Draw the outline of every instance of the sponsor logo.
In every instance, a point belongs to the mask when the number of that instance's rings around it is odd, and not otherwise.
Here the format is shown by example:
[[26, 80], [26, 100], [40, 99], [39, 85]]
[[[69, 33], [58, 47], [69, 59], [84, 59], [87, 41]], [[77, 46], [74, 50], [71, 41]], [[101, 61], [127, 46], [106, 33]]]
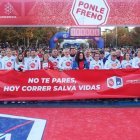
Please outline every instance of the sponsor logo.
[[70, 66], [71, 64], [71, 62], [66, 62], [66, 66]]
[[18, 116], [8, 115], [4, 114], [0, 114], [0, 140], [41, 140], [42, 138], [46, 123], [46, 120], [31, 118], [24, 117]]
[[20, 68], [23, 69], [24, 69], [24, 66], [21, 65]]
[[73, 5], [71, 11], [71, 15], [78, 26], [79, 25], [87, 25], [85, 26], [89, 25], [96, 26], [105, 24], [108, 19], [109, 14], [110, 10], [110, 8], [106, 0], [86, 0], [88, 1], [84, 0], [74, 0]]
[[107, 87], [111, 88], [116, 89], [123, 87], [123, 79], [119, 77], [113, 76], [115, 77], [108, 78], [107, 81]]
[[31, 68], [35, 68], [35, 63], [31, 63], [30, 66]]
[[7, 62], [7, 67], [11, 67], [12, 65], [12, 63], [11, 62]]
[[95, 66], [94, 69], [99, 69], [99, 66]]

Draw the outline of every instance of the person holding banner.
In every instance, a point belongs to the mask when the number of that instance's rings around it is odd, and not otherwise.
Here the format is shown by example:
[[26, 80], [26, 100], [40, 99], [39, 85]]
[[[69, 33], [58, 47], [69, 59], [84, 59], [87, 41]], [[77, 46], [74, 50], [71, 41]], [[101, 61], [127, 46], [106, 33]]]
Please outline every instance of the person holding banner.
[[89, 65], [87, 61], [86, 60], [85, 56], [83, 52], [78, 52], [76, 56], [75, 61], [73, 63], [73, 68], [71, 69], [76, 70], [81, 69], [79, 70], [83, 69], [81, 70], [85, 69], [89, 69]]
[[53, 64], [50, 60], [49, 62], [49, 54], [47, 53], [45, 53], [43, 57], [42, 65], [42, 69], [49, 70], [47, 69], [52, 69], [54, 65]]
[[117, 59], [117, 55], [115, 51], [111, 52], [111, 59], [107, 60], [104, 67], [106, 69], [120, 69], [121, 67], [120, 61]]
[[0, 57], [0, 69], [2, 69], [2, 59], [4, 58], [6, 54], [5, 50], [1, 50]]
[[71, 70], [72, 69], [73, 61], [73, 60], [70, 55], [70, 50], [69, 49], [65, 49], [63, 50], [64, 56], [62, 57], [61, 58], [59, 62], [59, 69], [62, 70]]
[[31, 51], [31, 56], [27, 62], [28, 71], [29, 70], [40, 70], [41, 68], [41, 64], [40, 59], [37, 55], [36, 51], [33, 49]]
[[53, 49], [52, 52], [52, 54], [50, 58], [49, 57], [49, 61], [53, 64], [51, 68], [51, 69], [55, 69], [53, 70], [58, 69], [59, 62], [60, 60], [60, 56], [58, 56], [58, 50], [57, 49]]
[[73, 59], [73, 62], [75, 60], [77, 52], [77, 49], [73, 46], [71, 46], [70, 49], [70, 55]]
[[30, 50], [25, 50], [24, 55], [24, 62], [27, 64], [30, 57]]
[[6, 52], [6, 56], [2, 58], [1, 62], [2, 64], [2, 69], [5, 70], [10, 70], [14, 69], [15, 58], [12, 56], [12, 52], [10, 48], [7, 48]]
[[100, 57], [99, 53], [95, 53], [94, 58], [90, 63], [89, 68], [90, 69], [103, 69], [104, 65], [103, 67], [103, 61], [99, 59]]
[[27, 70], [27, 66], [24, 60], [23, 54], [22, 53], [18, 54], [18, 55], [15, 61], [15, 70], [19, 71], [23, 71]]
[[0, 58], [0, 59], [4, 58], [6, 55], [6, 53], [4, 49], [2, 51], [1, 49]]
[[140, 48], [137, 52], [137, 57], [133, 58], [132, 67], [135, 68], [140, 68]]
[[132, 68], [132, 60], [130, 58], [130, 54], [129, 53], [125, 53], [124, 56], [124, 58], [121, 63], [121, 68], [123, 68], [127, 69]]
[[93, 59], [91, 55], [91, 50], [90, 49], [86, 49], [85, 53], [85, 57], [89, 65], [90, 65], [90, 63]]

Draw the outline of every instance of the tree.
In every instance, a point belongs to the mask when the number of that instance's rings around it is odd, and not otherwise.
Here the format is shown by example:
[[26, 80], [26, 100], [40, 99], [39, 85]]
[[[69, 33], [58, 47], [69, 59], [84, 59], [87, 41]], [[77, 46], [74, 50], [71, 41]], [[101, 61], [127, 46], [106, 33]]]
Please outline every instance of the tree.
[[134, 46], [138, 46], [139, 48], [140, 44], [140, 28], [139, 27], [135, 27], [132, 31], [132, 34], [131, 32], [133, 41]]

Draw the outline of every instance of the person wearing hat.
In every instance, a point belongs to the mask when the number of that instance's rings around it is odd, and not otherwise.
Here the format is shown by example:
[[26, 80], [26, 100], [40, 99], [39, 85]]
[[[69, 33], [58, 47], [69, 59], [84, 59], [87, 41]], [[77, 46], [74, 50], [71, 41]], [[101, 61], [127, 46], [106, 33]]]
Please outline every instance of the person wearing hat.
[[120, 69], [121, 67], [120, 61], [117, 59], [117, 55], [115, 51], [111, 52], [111, 59], [107, 60], [104, 67], [106, 69]]

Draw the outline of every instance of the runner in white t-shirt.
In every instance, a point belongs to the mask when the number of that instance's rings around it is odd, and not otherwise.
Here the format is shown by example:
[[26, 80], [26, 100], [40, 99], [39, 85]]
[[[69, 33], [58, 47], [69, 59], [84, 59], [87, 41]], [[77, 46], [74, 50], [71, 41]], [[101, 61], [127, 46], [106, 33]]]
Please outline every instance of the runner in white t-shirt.
[[111, 52], [111, 59], [107, 60], [104, 67], [106, 69], [120, 69], [121, 67], [120, 61], [118, 59], [117, 61], [117, 56], [115, 51], [113, 52]]
[[30, 51], [29, 50], [25, 50], [24, 59], [24, 61], [27, 65], [28, 63], [28, 61], [30, 57]]
[[122, 60], [121, 64], [121, 68], [123, 68], [127, 69], [132, 68], [132, 60], [130, 58], [130, 54], [129, 53], [125, 53], [124, 56], [124, 60]]
[[23, 71], [27, 70], [27, 66], [24, 60], [24, 58], [22, 54], [21, 53], [19, 54], [18, 55], [15, 61], [15, 70], [19, 71]]
[[103, 61], [98, 59], [100, 58], [100, 55], [97, 53], [95, 53], [94, 58], [90, 63], [89, 69], [103, 69]]
[[64, 70], [71, 70], [72, 69], [73, 61], [73, 60], [70, 56], [70, 51], [71, 50], [67, 49], [62, 50], [64, 51], [64, 57], [61, 57], [60, 61], [59, 62], [59, 69]]
[[133, 58], [132, 63], [132, 67], [135, 68], [140, 68], [140, 50], [138, 50], [137, 55], [137, 57]]
[[49, 59], [49, 61], [53, 64], [52, 69], [58, 69], [59, 62], [61, 57], [59, 56], [58, 55], [58, 50], [57, 49], [53, 49], [52, 51], [52, 55]]
[[2, 58], [1, 62], [2, 66], [2, 69], [5, 70], [10, 70], [14, 69], [15, 58], [12, 56], [12, 52], [10, 48], [9, 47], [6, 51], [6, 56]]
[[85, 56], [86, 60], [90, 66], [90, 63], [93, 59], [91, 55], [91, 50], [89, 49], [88, 48], [85, 52]]
[[27, 64], [28, 70], [40, 70], [41, 68], [41, 64], [40, 59], [37, 55], [37, 54], [35, 50], [31, 50], [31, 57], [28, 59]]

